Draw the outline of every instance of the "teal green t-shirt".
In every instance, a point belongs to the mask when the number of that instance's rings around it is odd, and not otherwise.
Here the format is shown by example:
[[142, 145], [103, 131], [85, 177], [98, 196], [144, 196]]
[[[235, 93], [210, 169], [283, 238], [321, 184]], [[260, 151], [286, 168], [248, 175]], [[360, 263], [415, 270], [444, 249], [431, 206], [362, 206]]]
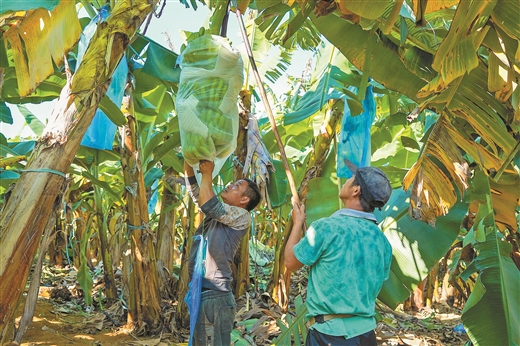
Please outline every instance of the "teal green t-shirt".
[[386, 237], [376, 224], [374, 214], [348, 209], [341, 209], [330, 217], [317, 220], [311, 224], [305, 235], [294, 248], [294, 254], [300, 262], [311, 267], [309, 276], [306, 302], [308, 309], [308, 317], [324, 314], [352, 314], [356, 316], [348, 318], [336, 318], [323, 323], [316, 323], [310, 327], [324, 334], [349, 338], [368, 332], [376, 327], [375, 316], [375, 300], [381, 289], [383, 283], [389, 276], [390, 266], [392, 259], [392, 248]]

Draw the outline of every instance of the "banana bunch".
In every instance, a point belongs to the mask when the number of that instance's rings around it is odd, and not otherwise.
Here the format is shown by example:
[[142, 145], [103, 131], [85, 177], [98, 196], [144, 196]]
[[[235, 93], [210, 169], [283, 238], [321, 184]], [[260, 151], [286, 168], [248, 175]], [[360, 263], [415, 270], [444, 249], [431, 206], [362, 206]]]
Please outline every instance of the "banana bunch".
[[228, 39], [208, 34], [198, 32], [199, 37], [190, 38], [188, 45], [182, 52], [180, 59], [181, 72], [176, 103], [184, 156], [190, 165], [197, 164], [201, 159], [210, 160], [227, 157], [236, 147], [236, 137], [238, 130], [238, 112], [236, 104], [236, 97], [243, 82], [243, 64], [239, 52], [231, 47]]
[[188, 51], [187, 53], [182, 56], [183, 62], [185, 65], [190, 66], [193, 64], [198, 65], [202, 62], [213, 61], [213, 65], [215, 64], [217, 57], [219, 47], [214, 46], [212, 47], [208, 47], [205, 49], [196, 50], [192, 51]]
[[195, 97], [199, 100], [198, 108], [204, 108], [208, 107], [217, 110], [219, 109], [223, 99], [225, 95], [228, 90], [228, 84], [224, 79], [217, 77], [209, 77], [202, 80], [198, 80], [193, 86], [193, 93]]
[[[221, 112], [219, 108], [228, 88], [228, 84], [224, 79], [217, 77], [208, 77], [198, 79], [184, 86], [183, 94], [190, 94], [198, 100], [195, 111], [201, 124], [192, 131], [186, 131], [183, 142], [183, 150], [185, 158], [194, 163], [204, 159], [213, 159], [226, 149], [233, 140], [233, 126], [232, 119]], [[205, 126], [207, 129], [207, 136], [205, 136], [198, 131]]]
[[215, 146], [218, 150], [222, 146], [228, 146], [233, 139], [232, 126], [232, 120], [220, 112], [209, 108], [205, 108], [200, 113], [200, 119], [208, 128], [209, 135], [213, 139]]
[[206, 137], [200, 134], [192, 132], [184, 132], [184, 137], [182, 149], [184, 157], [187, 161], [193, 163], [193, 164], [197, 163], [202, 159], [210, 159], [215, 157], [217, 152], [213, 141], [210, 136]]
[[183, 86], [183, 94], [190, 94], [198, 100], [195, 113], [202, 124], [201, 127], [207, 126], [207, 138], [201, 134], [193, 132], [187, 132], [183, 142], [183, 151], [186, 158], [190, 161], [197, 162], [202, 159], [212, 159], [227, 148], [233, 140], [233, 124], [231, 118], [223, 114], [220, 110], [221, 103], [228, 89], [228, 84], [224, 79], [217, 77], [206, 77], [197, 79], [188, 83]]

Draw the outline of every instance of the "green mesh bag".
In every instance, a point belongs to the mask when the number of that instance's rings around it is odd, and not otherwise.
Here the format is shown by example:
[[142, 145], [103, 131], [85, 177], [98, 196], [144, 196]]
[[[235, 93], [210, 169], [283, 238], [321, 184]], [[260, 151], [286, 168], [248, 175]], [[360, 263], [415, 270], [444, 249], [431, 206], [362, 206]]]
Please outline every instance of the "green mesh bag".
[[176, 107], [179, 120], [182, 150], [185, 160], [192, 166], [197, 166], [200, 160], [207, 160], [226, 159], [235, 149], [239, 118], [237, 104], [237, 98], [243, 83], [243, 63], [239, 52], [231, 48], [228, 39], [219, 36], [209, 35], [203, 35], [189, 43], [180, 56], [181, 73], [176, 103]]

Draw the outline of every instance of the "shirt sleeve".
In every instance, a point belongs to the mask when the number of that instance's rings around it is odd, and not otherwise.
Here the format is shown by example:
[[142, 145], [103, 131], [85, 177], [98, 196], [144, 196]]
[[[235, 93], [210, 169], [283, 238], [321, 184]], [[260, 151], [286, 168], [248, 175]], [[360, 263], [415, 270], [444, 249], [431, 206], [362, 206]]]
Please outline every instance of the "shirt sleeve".
[[200, 189], [197, 181], [194, 175], [190, 177], [185, 177], [186, 188], [187, 188], [188, 193], [194, 202], [195, 204], [199, 205], [199, 200], [198, 200]]
[[251, 218], [250, 213], [246, 209], [234, 206], [231, 206], [221, 201], [215, 196], [201, 206], [203, 213], [209, 217], [218, 221], [234, 229], [244, 229], [248, 228], [251, 223]]
[[316, 263], [326, 249], [327, 245], [324, 229], [320, 229], [320, 222], [315, 220], [310, 226], [306, 232], [304, 237], [294, 246], [294, 255], [302, 264], [306, 265], [311, 266]]
[[392, 249], [391, 245], [388, 244], [385, 258], [386, 257], [384, 272], [384, 280], [387, 281], [390, 275], [391, 265], [393, 257], [392, 253]]

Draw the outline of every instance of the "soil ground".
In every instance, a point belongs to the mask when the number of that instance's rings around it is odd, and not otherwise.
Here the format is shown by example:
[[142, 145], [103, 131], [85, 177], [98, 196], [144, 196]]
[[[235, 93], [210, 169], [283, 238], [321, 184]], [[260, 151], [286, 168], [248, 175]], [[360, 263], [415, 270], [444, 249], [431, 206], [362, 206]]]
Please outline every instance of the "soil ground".
[[[111, 306], [98, 302], [94, 311], [85, 312], [84, 299], [77, 293], [75, 271], [71, 269], [44, 268], [44, 274], [33, 319], [22, 339], [22, 346], [57, 345], [86, 345], [95, 346], [126, 345], [130, 346], [145, 345], [151, 346], [188, 345], [189, 330], [174, 325], [175, 309], [171, 302], [163, 302], [163, 314], [167, 320], [164, 334], [154, 338], [137, 336], [130, 329], [125, 327], [126, 313], [119, 301]], [[376, 331], [379, 346], [436, 346], [440, 345], [453, 346], [462, 346], [469, 339], [462, 327], [460, 319], [461, 310], [447, 305], [438, 305], [421, 309], [417, 312], [394, 311], [383, 306], [378, 306], [378, 310], [384, 320], [378, 323]], [[237, 300], [236, 330], [234, 334], [240, 336], [235, 346], [253, 345], [264, 346], [271, 345], [273, 340], [281, 333], [276, 321], [283, 315], [280, 307], [265, 293], [248, 292], [245, 296]], [[291, 285], [291, 297], [304, 294], [298, 287], [307, 287], [301, 284], [300, 277], [295, 277]], [[25, 294], [17, 312], [16, 326], [18, 325], [25, 298]], [[100, 292], [100, 288], [95, 286], [93, 292]]]
[[[67, 313], [65, 309], [49, 298], [39, 297], [33, 319], [24, 336], [20, 345], [26, 346], [47, 345], [87, 345], [91, 346], [112, 345], [127, 345], [139, 340], [131, 336], [130, 331], [123, 328], [114, 328], [98, 331], [91, 328], [81, 329], [86, 317], [77, 313]], [[16, 321], [18, 322], [21, 312]]]
[[[147, 345], [151, 346], [180, 345], [187, 345], [187, 342], [177, 344], [167, 340], [161, 342], [161, 338], [152, 339], [133, 336], [130, 330], [123, 327], [110, 327], [99, 330], [84, 322], [92, 319], [77, 313], [67, 313], [65, 309], [49, 298], [40, 297], [37, 304], [33, 320], [22, 340], [21, 346], [52, 345], [87, 345], [91, 346], [114, 345]], [[455, 327], [460, 325], [460, 312], [453, 309], [445, 308], [444, 311], [437, 309], [425, 309], [420, 313], [413, 314], [392, 312], [383, 312], [386, 323], [380, 323], [377, 330], [378, 344], [382, 346], [401, 345], [420, 346], [447, 345], [463, 345], [468, 338], [465, 333], [456, 331]]]

